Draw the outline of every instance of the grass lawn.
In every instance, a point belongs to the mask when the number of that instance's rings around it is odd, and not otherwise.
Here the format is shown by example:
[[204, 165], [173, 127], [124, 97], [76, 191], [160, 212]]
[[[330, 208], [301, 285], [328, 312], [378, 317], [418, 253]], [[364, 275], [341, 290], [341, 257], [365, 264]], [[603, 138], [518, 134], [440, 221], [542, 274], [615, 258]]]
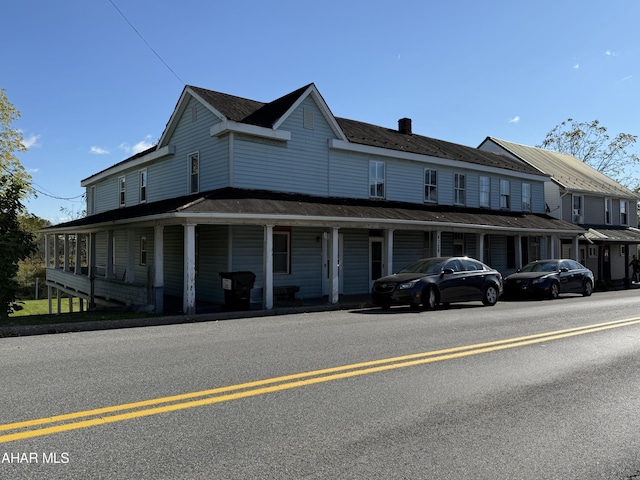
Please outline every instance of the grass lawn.
[[71, 323], [88, 321], [137, 318], [153, 316], [153, 314], [137, 313], [113, 310], [79, 311], [79, 300], [74, 297], [73, 304], [73, 313], [69, 313], [69, 299], [64, 297], [61, 301], [61, 313], [57, 315], [57, 300], [53, 300], [52, 304], [53, 314], [49, 315], [48, 299], [36, 300], [29, 300], [19, 301], [19, 305], [24, 309], [15, 312], [9, 317], [9, 321], [4, 323], [0, 323], [1, 326], [38, 325], [60, 323]]

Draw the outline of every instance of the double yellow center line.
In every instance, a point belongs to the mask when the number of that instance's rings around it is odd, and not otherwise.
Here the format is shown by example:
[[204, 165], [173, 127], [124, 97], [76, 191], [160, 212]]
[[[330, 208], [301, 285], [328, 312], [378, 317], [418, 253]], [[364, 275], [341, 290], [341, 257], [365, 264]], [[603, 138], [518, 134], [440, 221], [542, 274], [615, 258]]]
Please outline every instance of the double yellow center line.
[[342, 379], [413, 366], [546, 342], [616, 328], [640, 324], [640, 317], [627, 319], [513, 338], [371, 361], [300, 373], [229, 386], [83, 411], [0, 425], [0, 443], [3, 443], [100, 425], [213, 404]]

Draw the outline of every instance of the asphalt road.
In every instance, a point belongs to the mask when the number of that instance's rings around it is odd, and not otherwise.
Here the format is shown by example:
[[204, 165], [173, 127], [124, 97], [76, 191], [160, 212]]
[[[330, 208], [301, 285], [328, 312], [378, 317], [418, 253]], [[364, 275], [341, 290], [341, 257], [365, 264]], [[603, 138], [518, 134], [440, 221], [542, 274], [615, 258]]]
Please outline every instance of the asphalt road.
[[500, 302], [495, 307], [467, 304], [433, 312], [411, 312], [407, 309], [343, 311], [116, 330], [0, 339], [0, 478], [5, 479], [386, 479], [640, 479], [640, 290], [597, 293], [588, 298], [569, 296], [553, 301]]

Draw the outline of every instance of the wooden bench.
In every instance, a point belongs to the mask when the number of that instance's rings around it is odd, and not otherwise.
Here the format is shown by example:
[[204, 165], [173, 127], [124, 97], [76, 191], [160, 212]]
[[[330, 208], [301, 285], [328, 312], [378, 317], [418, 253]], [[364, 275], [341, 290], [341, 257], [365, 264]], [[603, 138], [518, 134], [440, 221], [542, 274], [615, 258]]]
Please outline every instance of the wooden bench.
[[295, 300], [296, 293], [300, 290], [300, 286], [273, 286], [273, 294], [276, 300]]

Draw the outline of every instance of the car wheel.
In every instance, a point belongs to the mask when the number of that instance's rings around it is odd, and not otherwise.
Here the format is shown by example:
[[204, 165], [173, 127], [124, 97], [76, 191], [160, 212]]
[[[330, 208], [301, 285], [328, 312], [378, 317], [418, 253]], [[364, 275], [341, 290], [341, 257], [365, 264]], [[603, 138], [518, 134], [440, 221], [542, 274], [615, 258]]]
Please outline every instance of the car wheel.
[[560, 291], [559, 284], [556, 282], [552, 282], [550, 288], [549, 293], [549, 297], [552, 299], [556, 299], [559, 297]]
[[497, 289], [495, 285], [490, 285], [485, 288], [482, 301], [484, 305], [489, 306], [493, 306], [497, 303], [499, 294]]
[[434, 310], [437, 305], [437, 296], [434, 288], [429, 288], [424, 290], [422, 294], [422, 300], [424, 308], [430, 310]]
[[589, 296], [592, 294], [593, 288], [592, 284], [590, 280], [586, 280], [584, 284], [584, 286], [582, 294], [584, 296]]

